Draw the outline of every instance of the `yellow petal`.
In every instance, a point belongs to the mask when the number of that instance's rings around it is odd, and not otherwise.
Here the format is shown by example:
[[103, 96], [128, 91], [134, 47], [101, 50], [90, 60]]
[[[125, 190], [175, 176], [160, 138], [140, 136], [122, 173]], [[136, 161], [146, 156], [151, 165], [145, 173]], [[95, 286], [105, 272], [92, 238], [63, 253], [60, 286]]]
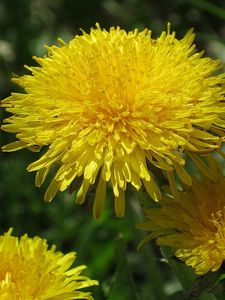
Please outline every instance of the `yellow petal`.
[[45, 193], [44, 198], [45, 201], [47, 202], [51, 202], [51, 201], [55, 196], [59, 189], [60, 184], [61, 183], [57, 181], [53, 178]]
[[49, 168], [44, 168], [39, 170], [38, 170], [36, 174], [35, 181], [35, 185], [38, 187], [40, 187], [43, 183], [47, 176], [49, 172]]
[[16, 141], [11, 143], [10, 143], [2, 147], [2, 151], [6, 152], [10, 152], [20, 150], [27, 147], [27, 143], [25, 143], [21, 141]]
[[116, 216], [119, 217], [123, 217], [125, 212], [125, 195], [124, 191], [120, 190], [119, 191], [119, 196], [117, 197], [115, 197], [115, 208]]
[[90, 182], [85, 179], [84, 179], [82, 184], [77, 194], [76, 199], [76, 203], [81, 204], [85, 201], [85, 198], [88, 190], [90, 186]]
[[158, 201], [161, 199], [161, 193], [158, 187], [153, 178], [153, 177], [152, 175], [149, 181], [148, 181], [144, 179], [142, 179], [144, 186], [148, 193], [151, 197], [153, 200]]
[[93, 208], [93, 212], [94, 218], [98, 219], [99, 218], [101, 214], [104, 209], [105, 205], [106, 191], [106, 183], [102, 176], [101, 176], [99, 180], [99, 182], [96, 190], [94, 203]]

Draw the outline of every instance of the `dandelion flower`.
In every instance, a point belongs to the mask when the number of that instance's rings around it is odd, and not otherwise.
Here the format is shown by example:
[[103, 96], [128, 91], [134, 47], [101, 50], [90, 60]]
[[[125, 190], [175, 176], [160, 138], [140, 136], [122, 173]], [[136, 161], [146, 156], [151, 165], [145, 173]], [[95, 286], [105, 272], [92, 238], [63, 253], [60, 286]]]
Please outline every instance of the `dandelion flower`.
[[99, 283], [79, 274], [86, 268], [84, 265], [74, 268], [70, 268], [76, 257], [74, 252], [64, 255], [60, 252], [56, 252], [56, 247], [52, 246], [49, 250], [46, 240], [42, 239], [38, 237], [30, 238], [26, 235], [22, 236], [20, 239], [11, 235], [12, 229], [0, 237], [0, 300], [26, 300], [30, 299], [53, 300], [87, 299], [89, 300], [93, 299], [90, 293], [79, 290]]
[[184, 182], [191, 185], [190, 177], [184, 168], [185, 162], [183, 152], [206, 153], [219, 149], [224, 128], [224, 91], [222, 87], [224, 75], [213, 75], [221, 66], [219, 61], [203, 56], [203, 52], [197, 52], [193, 44], [194, 36], [191, 29], [180, 41], [175, 36], [175, 32], [170, 33], [170, 27], [157, 38], [152, 38], [150, 30], [126, 32], [118, 27], [108, 30], [102, 29], [98, 24], [88, 33], [82, 32], [67, 44], [60, 39], [61, 46], [47, 47], [48, 53], [44, 58], [34, 57], [39, 66], [31, 67], [25, 66], [32, 74], [13, 78], [13, 82], [24, 89], [25, 93], [14, 93], [9, 97], [2, 101], [2, 106], [13, 115], [6, 119], [2, 129], [16, 134], [18, 140], [3, 147], [3, 151], [14, 151], [24, 148], [35, 151], [45, 148], [46, 152], [36, 161], [29, 165], [28, 171], [37, 171], [36, 185], [41, 186], [53, 165], [56, 166], [53, 178], [45, 194], [45, 201], [51, 201], [58, 191], [64, 191], [74, 183], [81, 182], [76, 198], [77, 203], [83, 203], [90, 188], [95, 188], [95, 197], [93, 207], [94, 216], [98, 218], [104, 207], [107, 183], [111, 184], [115, 198], [115, 210], [117, 216], [123, 216], [125, 207], [125, 193], [128, 183], [138, 191], [143, 185], [153, 200], [160, 200], [160, 191], [155, 180], [152, 165], [167, 172], [171, 185], [175, 184], [172, 175], [174, 169]]
[[187, 187], [182, 191], [179, 192], [179, 199], [173, 199], [169, 196], [163, 196], [160, 208], [150, 208], [146, 210], [147, 222], [137, 225], [138, 228], [152, 232], [141, 242], [140, 246], [150, 240], [156, 238], [157, 244], [172, 247], [176, 256], [187, 264], [195, 269], [196, 274], [201, 275], [211, 271], [217, 271], [225, 259], [225, 178], [221, 176], [220, 180], [216, 181], [212, 181], [206, 177], [201, 183], [198, 179], [193, 179], [193, 183], [191, 187]]

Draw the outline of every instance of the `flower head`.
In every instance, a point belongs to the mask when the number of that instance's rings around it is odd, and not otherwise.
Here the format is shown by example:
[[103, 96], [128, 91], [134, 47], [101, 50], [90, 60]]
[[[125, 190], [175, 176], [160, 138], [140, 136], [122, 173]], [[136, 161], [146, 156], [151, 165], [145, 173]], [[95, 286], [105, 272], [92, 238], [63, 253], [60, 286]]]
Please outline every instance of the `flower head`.
[[[46, 150], [40, 159], [29, 165], [28, 171], [37, 171], [36, 185], [41, 186], [53, 164], [58, 168], [45, 195], [45, 200], [50, 201], [58, 191], [65, 191], [74, 181], [82, 179], [82, 183], [76, 197], [77, 203], [83, 203], [89, 189], [93, 184], [95, 189], [94, 216], [98, 217], [104, 207], [107, 181], [111, 184], [115, 198], [115, 209], [118, 216], [124, 215], [125, 199], [124, 193], [128, 183], [138, 190], [143, 185], [154, 200], [160, 200], [160, 191], [150, 170], [152, 165], [171, 174], [174, 169], [185, 183], [191, 184], [191, 179], [184, 169], [185, 162], [182, 154], [186, 152], [207, 153], [219, 149], [221, 142], [219, 137], [223, 135], [224, 121], [224, 91], [221, 86], [224, 81], [224, 75], [213, 75], [220, 67], [219, 61], [204, 57], [202, 52], [198, 53], [193, 45], [194, 35], [191, 30], [179, 41], [175, 36], [175, 32], [170, 33], [170, 28], [156, 39], [151, 38], [151, 31], [147, 30], [140, 32], [137, 29], [128, 33], [118, 27], [103, 31], [98, 24], [90, 32], [77, 36], [67, 44], [60, 40], [61, 46], [47, 47], [48, 53], [44, 58], [33, 57], [40, 66], [27, 68], [32, 74], [13, 78], [13, 82], [23, 87], [26, 93], [14, 93], [1, 103], [13, 115], [5, 120], [6, 124], [1, 127], [6, 131], [16, 133], [19, 140], [3, 147], [3, 151], [13, 151], [25, 148], [38, 152], [43, 146]], [[174, 182], [171, 175], [170, 182]]]
[[225, 178], [221, 176], [216, 182], [206, 178], [201, 183], [198, 179], [193, 179], [193, 183], [191, 187], [187, 187], [182, 191], [179, 192], [179, 199], [174, 199], [168, 195], [163, 197], [160, 208], [150, 208], [146, 210], [146, 222], [137, 226], [141, 229], [152, 232], [139, 245], [146, 243], [150, 239], [156, 238], [157, 244], [171, 247], [175, 250], [175, 255], [182, 260], [188, 265], [193, 267], [198, 275], [202, 275], [210, 271], [217, 271], [225, 259]]
[[83, 299], [94, 300], [89, 292], [79, 291], [83, 288], [98, 284], [98, 282], [90, 279], [81, 275], [82, 270], [86, 268], [84, 265], [70, 269], [70, 268], [76, 257], [74, 252], [64, 255], [60, 252], [56, 252], [56, 248], [54, 245], [49, 249], [46, 241], [38, 237], [29, 238], [25, 235], [19, 238], [11, 236], [12, 228], [9, 231], [0, 237], [0, 300], [30, 300], [34, 299], [49, 300], [62, 300]]

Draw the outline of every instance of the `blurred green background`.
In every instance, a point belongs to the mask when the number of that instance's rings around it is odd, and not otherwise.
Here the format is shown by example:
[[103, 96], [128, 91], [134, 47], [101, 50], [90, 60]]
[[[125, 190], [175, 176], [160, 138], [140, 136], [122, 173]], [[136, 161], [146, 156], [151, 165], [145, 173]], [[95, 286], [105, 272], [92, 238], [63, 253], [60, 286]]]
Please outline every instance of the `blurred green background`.
[[[1, 162], [0, 173], [0, 196], [1, 200], [0, 227], [2, 233], [10, 227], [14, 227], [14, 234], [19, 235], [27, 233], [31, 236], [38, 235], [48, 239], [50, 245], [55, 243], [59, 249], [65, 252], [72, 251], [78, 251], [77, 264], [88, 264], [87, 275], [100, 281], [101, 286], [92, 289], [95, 299], [124, 300], [147, 300], [182, 299], [181, 292], [181, 286], [173, 272], [162, 259], [162, 255], [153, 242], [140, 250], [136, 250], [138, 243], [143, 237], [143, 233], [135, 229], [135, 224], [143, 219], [139, 198], [144, 198], [135, 192], [127, 192], [127, 207], [125, 217], [121, 219], [115, 218], [113, 206], [113, 198], [109, 190], [106, 211], [98, 221], [92, 219], [92, 211], [88, 204], [81, 207], [75, 204], [73, 194], [65, 193], [58, 194], [52, 203], [48, 204], [43, 201], [44, 192], [46, 185], [41, 189], [34, 188], [34, 174], [26, 171], [26, 166], [40, 155], [24, 150], [16, 153], [0, 153]], [[197, 34], [196, 40], [197, 48], [206, 50], [206, 54], [225, 61], [225, 1], [183, 0], [160, 0], [156, 1], [140, 0], [82, 0], [78, 1], [52, 0], [0, 0], [0, 98], [3, 99], [9, 95], [11, 91], [16, 91], [16, 87], [11, 84], [10, 79], [13, 72], [20, 75], [25, 73], [24, 64], [33, 65], [32, 55], [42, 56], [46, 53], [43, 45], [57, 43], [58, 36], [68, 41], [76, 34], [80, 33], [80, 27], [88, 32], [98, 21], [102, 27], [119, 26], [128, 30], [136, 28], [142, 29], [146, 27], [151, 28], [155, 37], [166, 28], [168, 20], [172, 25], [172, 29], [177, 32], [177, 36], [181, 38], [190, 27], [194, 27]], [[0, 132], [1, 146], [15, 139], [14, 135]], [[1, 120], [7, 115], [2, 109]]]

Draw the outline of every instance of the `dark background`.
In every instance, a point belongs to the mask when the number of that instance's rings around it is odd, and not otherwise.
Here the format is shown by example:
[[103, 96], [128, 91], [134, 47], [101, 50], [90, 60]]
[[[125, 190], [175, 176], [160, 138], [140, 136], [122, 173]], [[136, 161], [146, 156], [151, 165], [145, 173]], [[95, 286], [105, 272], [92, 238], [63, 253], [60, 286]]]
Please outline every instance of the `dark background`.
[[[127, 194], [127, 209], [124, 219], [115, 218], [113, 207], [113, 200], [110, 190], [107, 199], [108, 207], [102, 217], [97, 221], [92, 219], [92, 210], [86, 205], [81, 207], [75, 204], [74, 197], [66, 192], [57, 195], [51, 204], [43, 202], [43, 196], [46, 184], [42, 190], [34, 187], [34, 174], [26, 171], [28, 164], [37, 158], [39, 154], [33, 154], [26, 150], [13, 153], [0, 153], [0, 197], [1, 201], [0, 222], [1, 234], [12, 226], [16, 235], [27, 233], [31, 236], [38, 235], [49, 240], [49, 244], [55, 243], [58, 249], [65, 252], [72, 251], [78, 251], [77, 264], [88, 264], [87, 275], [99, 280], [102, 286], [92, 289], [96, 299], [124, 300], [171, 299], [182, 299], [179, 292], [181, 288], [175, 276], [166, 263], [160, 260], [161, 254], [152, 242], [137, 252], [136, 248], [144, 233], [135, 229], [135, 224], [142, 219], [141, 208], [137, 200], [141, 195], [131, 192]], [[25, 73], [24, 64], [33, 65], [32, 55], [43, 56], [46, 52], [43, 46], [57, 43], [58, 36], [68, 41], [76, 34], [80, 34], [80, 27], [87, 32], [99, 21], [101, 27], [120, 26], [128, 30], [149, 28], [153, 30], [153, 37], [157, 37], [167, 26], [168, 20], [172, 25], [172, 29], [176, 31], [178, 38], [182, 38], [189, 28], [194, 27], [197, 35], [196, 39], [197, 49], [206, 49], [206, 54], [225, 61], [225, 1], [179, 0], [168, 1], [164, 0], [153, 1], [145, 0], [88, 0], [79, 1], [51, 0], [17, 0], [0, 0], [0, 98], [3, 99], [18, 88], [10, 83], [12, 72], [21, 75]], [[13, 140], [14, 136], [0, 131], [1, 146]], [[1, 119], [5, 118], [6, 114], [2, 109]], [[206, 297], [200, 299], [210, 299]]]

